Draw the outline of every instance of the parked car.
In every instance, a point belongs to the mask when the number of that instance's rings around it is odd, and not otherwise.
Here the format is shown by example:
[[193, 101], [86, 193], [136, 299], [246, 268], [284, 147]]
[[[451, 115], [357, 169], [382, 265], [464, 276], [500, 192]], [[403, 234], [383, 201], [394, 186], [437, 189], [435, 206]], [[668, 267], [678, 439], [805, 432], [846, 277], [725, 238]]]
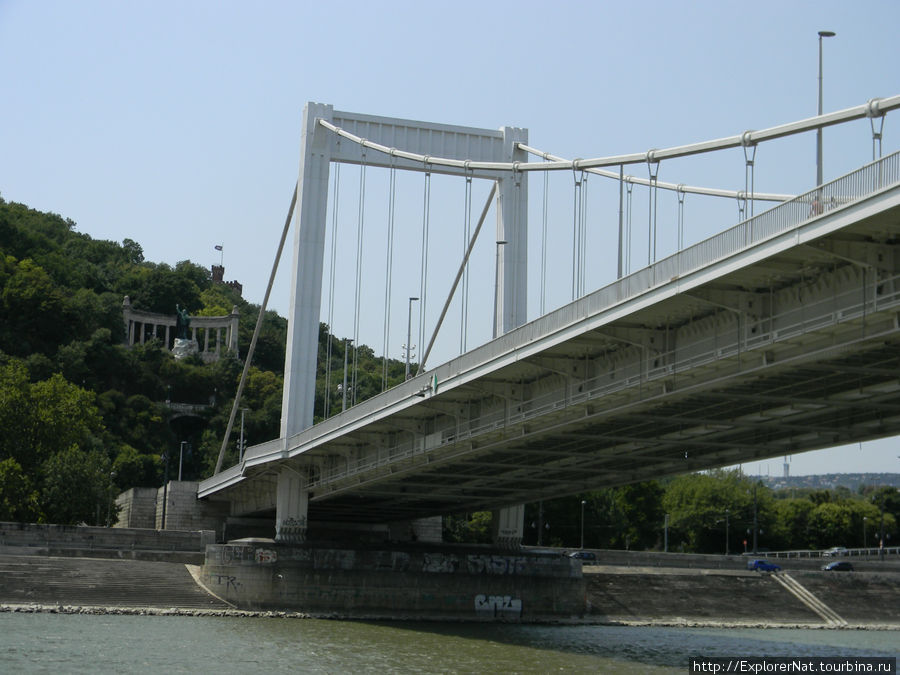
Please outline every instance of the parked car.
[[826, 550], [822, 552], [822, 557], [839, 557], [848, 555], [848, 549], [844, 547], [840, 546], [836, 546]]
[[823, 566], [820, 568], [824, 571], [853, 571], [853, 567], [851, 563], [847, 561], [834, 561]]
[[756, 559], [749, 562], [747, 566], [748, 570], [768, 572], [774, 572], [782, 570], [780, 566], [763, 559]]
[[574, 558], [585, 560], [595, 561], [597, 558], [595, 552], [585, 551], [576, 551], [569, 554], [569, 557]]

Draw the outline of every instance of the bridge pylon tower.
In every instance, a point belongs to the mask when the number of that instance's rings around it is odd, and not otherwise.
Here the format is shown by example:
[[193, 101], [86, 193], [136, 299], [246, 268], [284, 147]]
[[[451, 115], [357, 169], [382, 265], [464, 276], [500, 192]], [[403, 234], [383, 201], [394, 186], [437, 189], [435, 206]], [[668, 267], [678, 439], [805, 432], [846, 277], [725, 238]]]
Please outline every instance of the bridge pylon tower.
[[[280, 437], [283, 441], [313, 425], [319, 323], [323, 280], [330, 165], [334, 162], [469, 177], [496, 181], [495, 209], [497, 216], [497, 284], [493, 325], [498, 336], [525, 323], [527, 312], [527, 173], [428, 164], [428, 156], [476, 162], [527, 162], [527, 153], [517, 145], [529, 142], [527, 129], [507, 126], [492, 130], [337, 111], [331, 105], [308, 102], [303, 112], [297, 198], [294, 215], [296, 220]], [[305, 538], [309, 494], [306, 479], [292, 470], [283, 467], [277, 483], [276, 516], [276, 540], [301, 541]], [[503, 525], [499, 536], [506, 543], [521, 539], [523, 507], [515, 505], [494, 516]], [[323, 125], [323, 121], [351, 134], [393, 149], [391, 153], [382, 153], [347, 140]], [[398, 156], [393, 150], [425, 156], [424, 162]]]

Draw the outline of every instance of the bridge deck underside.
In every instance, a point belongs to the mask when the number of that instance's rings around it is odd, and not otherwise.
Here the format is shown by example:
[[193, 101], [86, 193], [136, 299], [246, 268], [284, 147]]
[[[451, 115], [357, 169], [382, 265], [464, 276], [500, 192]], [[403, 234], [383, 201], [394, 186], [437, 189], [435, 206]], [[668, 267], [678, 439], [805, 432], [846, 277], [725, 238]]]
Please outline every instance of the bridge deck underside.
[[310, 521], [391, 521], [516, 504], [703, 469], [900, 434], [900, 207], [893, 206], [821, 238], [783, 250], [629, 313], [446, 390], [431, 391], [411, 405], [280, 461], [246, 468], [242, 482], [229, 489], [233, 497], [271, 481], [272, 471], [285, 461], [310, 478]]

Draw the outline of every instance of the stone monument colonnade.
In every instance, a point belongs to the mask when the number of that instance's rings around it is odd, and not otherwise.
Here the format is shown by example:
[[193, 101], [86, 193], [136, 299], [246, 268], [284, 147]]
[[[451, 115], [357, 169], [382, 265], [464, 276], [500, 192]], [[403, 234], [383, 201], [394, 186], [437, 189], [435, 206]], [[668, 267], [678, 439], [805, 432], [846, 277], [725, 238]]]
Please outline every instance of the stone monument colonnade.
[[[238, 336], [239, 314], [238, 308], [234, 306], [230, 314], [225, 316], [190, 316], [190, 339], [197, 342], [200, 356], [204, 362], [211, 362], [216, 360], [224, 353], [229, 351], [238, 356]], [[167, 349], [171, 349], [175, 339], [176, 315], [161, 314], [133, 309], [129, 296], [125, 296], [123, 303], [123, 318], [127, 345], [143, 344], [146, 340], [155, 338], [163, 341]], [[202, 338], [202, 347], [198, 338]]]
[[[527, 154], [516, 145], [528, 142], [527, 129], [505, 127], [495, 130], [446, 125], [336, 111], [330, 105], [308, 102], [303, 111], [300, 163], [297, 191], [295, 236], [280, 438], [285, 439], [313, 425], [313, 416], [326, 231], [326, 208], [329, 191], [330, 163], [335, 162], [460, 176], [496, 181], [497, 294], [494, 319], [495, 335], [499, 336], [525, 323], [526, 316], [527, 266], [527, 175], [523, 172], [476, 169], [428, 164], [428, 156], [475, 162], [527, 162]], [[309, 492], [304, 474], [285, 467], [278, 474], [276, 504], [276, 539], [287, 542], [301, 542], [306, 538]], [[499, 545], [517, 545], [522, 539], [524, 505], [511, 505], [494, 513], [494, 538]], [[356, 136], [393, 149], [425, 156], [424, 162], [374, 150], [340, 136], [320, 122], [327, 123]]]

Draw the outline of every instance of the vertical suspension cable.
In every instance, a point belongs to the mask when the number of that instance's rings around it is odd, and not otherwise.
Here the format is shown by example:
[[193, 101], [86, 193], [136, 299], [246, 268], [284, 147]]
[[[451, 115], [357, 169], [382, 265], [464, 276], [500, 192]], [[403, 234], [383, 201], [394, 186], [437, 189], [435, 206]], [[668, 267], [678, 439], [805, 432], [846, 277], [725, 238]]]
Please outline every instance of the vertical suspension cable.
[[[460, 353], [465, 353], [467, 346], [467, 330], [468, 296], [469, 267], [466, 263], [462, 279], [461, 302]], [[465, 185], [464, 210], [464, 227], [463, 256], [465, 256], [468, 249], [469, 241], [471, 234], [471, 220], [472, 216], [471, 212], [472, 200], [472, 175], [466, 168]]]
[[325, 384], [324, 417], [328, 419], [330, 411], [331, 381], [331, 363], [333, 351], [334, 315], [334, 292], [336, 257], [336, 244], [337, 236], [340, 177], [340, 163], [336, 163], [334, 175], [332, 193], [333, 197], [330, 260], [328, 303], [328, 339], [326, 355], [326, 373]]
[[[743, 146], [745, 159], [745, 181], [744, 210], [746, 214], [748, 211], [748, 194], [749, 196], [749, 217], [753, 218], [755, 198], [754, 200], [755, 181], [754, 170], [755, 156], [757, 148], [757, 144], [748, 145], [746, 142]], [[752, 153], [747, 149], [752, 147]]]
[[361, 299], [362, 262], [365, 204], [366, 154], [366, 148], [363, 147], [360, 169], [357, 235], [356, 284], [354, 306], [354, 338], [352, 367], [351, 406], [356, 404], [358, 376], [359, 324]]
[[649, 186], [648, 197], [649, 201], [648, 210], [648, 266], [656, 260], [657, 229], [658, 179], [659, 162], [652, 159], [652, 150], [647, 153], [647, 162], [649, 177]]
[[679, 184], [676, 189], [676, 191], [678, 202], [678, 251], [683, 250], [684, 244], [684, 205], [685, 193], [683, 188], [683, 184]]
[[382, 367], [382, 391], [387, 390], [388, 376], [388, 355], [390, 340], [390, 327], [392, 275], [392, 268], [394, 237], [396, 177], [396, 170], [393, 164], [393, 155], [391, 161], [389, 183], [389, 198], [387, 228], [387, 242], [384, 309], [383, 346]]
[[880, 122], [877, 132], [876, 130], [875, 117], [869, 117], [872, 132], [873, 148], [873, 153], [872, 158], [873, 162], [882, 156], [882, 139], [885, 116], [882, 114], [879, 118]]
[[626, 188], [627, 192], [626, 209], [626, 238], [625, 273], [630, 275], [631, 265], [632, 233], [632, 216], [633, 194], [633, 188], [634, 184], [629, 180]]
[[623, 221], [624, 213], [623, 203], [624, 179], [624, 165], [620, 164], [619, 179], [618, 231], [617, 262], [617, 279], [622, 278], [624, 271], [624, 225]]
[[[518, 164], [514, 162], [512, 174], [514, 185], [514, 194], [513, 231], [516, 235], [514, 251], [517, 258], [519, 251], [518, 242], [522, 240], [519, 238], [521, 213], [520, 212], [522, 174], [518, 169]], [[520, 325], [518, 320], [519, 288], [518, 280], [520, 271], [515, 257], [512, 260], [512, 314], [512, 326], [516, 327]], [[506, 251], [504, 249], [504, 273], [506, 270], [507, 259], [505, 255]], [[504, 279], [504, 294], [505, 294], [506, 284]], [[504, 313], [506, 313], [506, 305], [504, 301]], [[506, 323], [504, 319], [504, 333], [505, 331]]]
[[579, 279], [579, 297], [583, 296], [586, 291], [585, 279], [586, 277], [586, 256], [587, 234], [587, 215], [588, 195], [587, 184], [588, 174], [582, 171], [582, 179], [580, 216], [581, 222], [580, 227], [581, 233], [579, 266], [580, 270]]
[[580, 196], [581, 186], [577, 171], [573, 165], [573, 180], [574, 184], [573, 197], [573, 243], [572, 266], [572, 302], [578, 297], [577, 292], [578, 268], [580, 260], [579, 250], [580, 236], [580, 214], [581, 200]]
[[[541, 308], [540, 312], [542, 316], [546, 313], [546, 281], [547, 247], [548, 213], [549, 171], [543, 171], [543, 182], [542, 228], [541, 259]], [[544, 161], [549, 161], [545, 156]]]
[[424, 343], [424, 339], [427, 293], [428, 251], [429, 238], [431, 173], [427, 168], [427, 162], [424, 181], [423, 198], [422, 241], [420, 273], [419, 332], [418, 342], [420, 346]]

